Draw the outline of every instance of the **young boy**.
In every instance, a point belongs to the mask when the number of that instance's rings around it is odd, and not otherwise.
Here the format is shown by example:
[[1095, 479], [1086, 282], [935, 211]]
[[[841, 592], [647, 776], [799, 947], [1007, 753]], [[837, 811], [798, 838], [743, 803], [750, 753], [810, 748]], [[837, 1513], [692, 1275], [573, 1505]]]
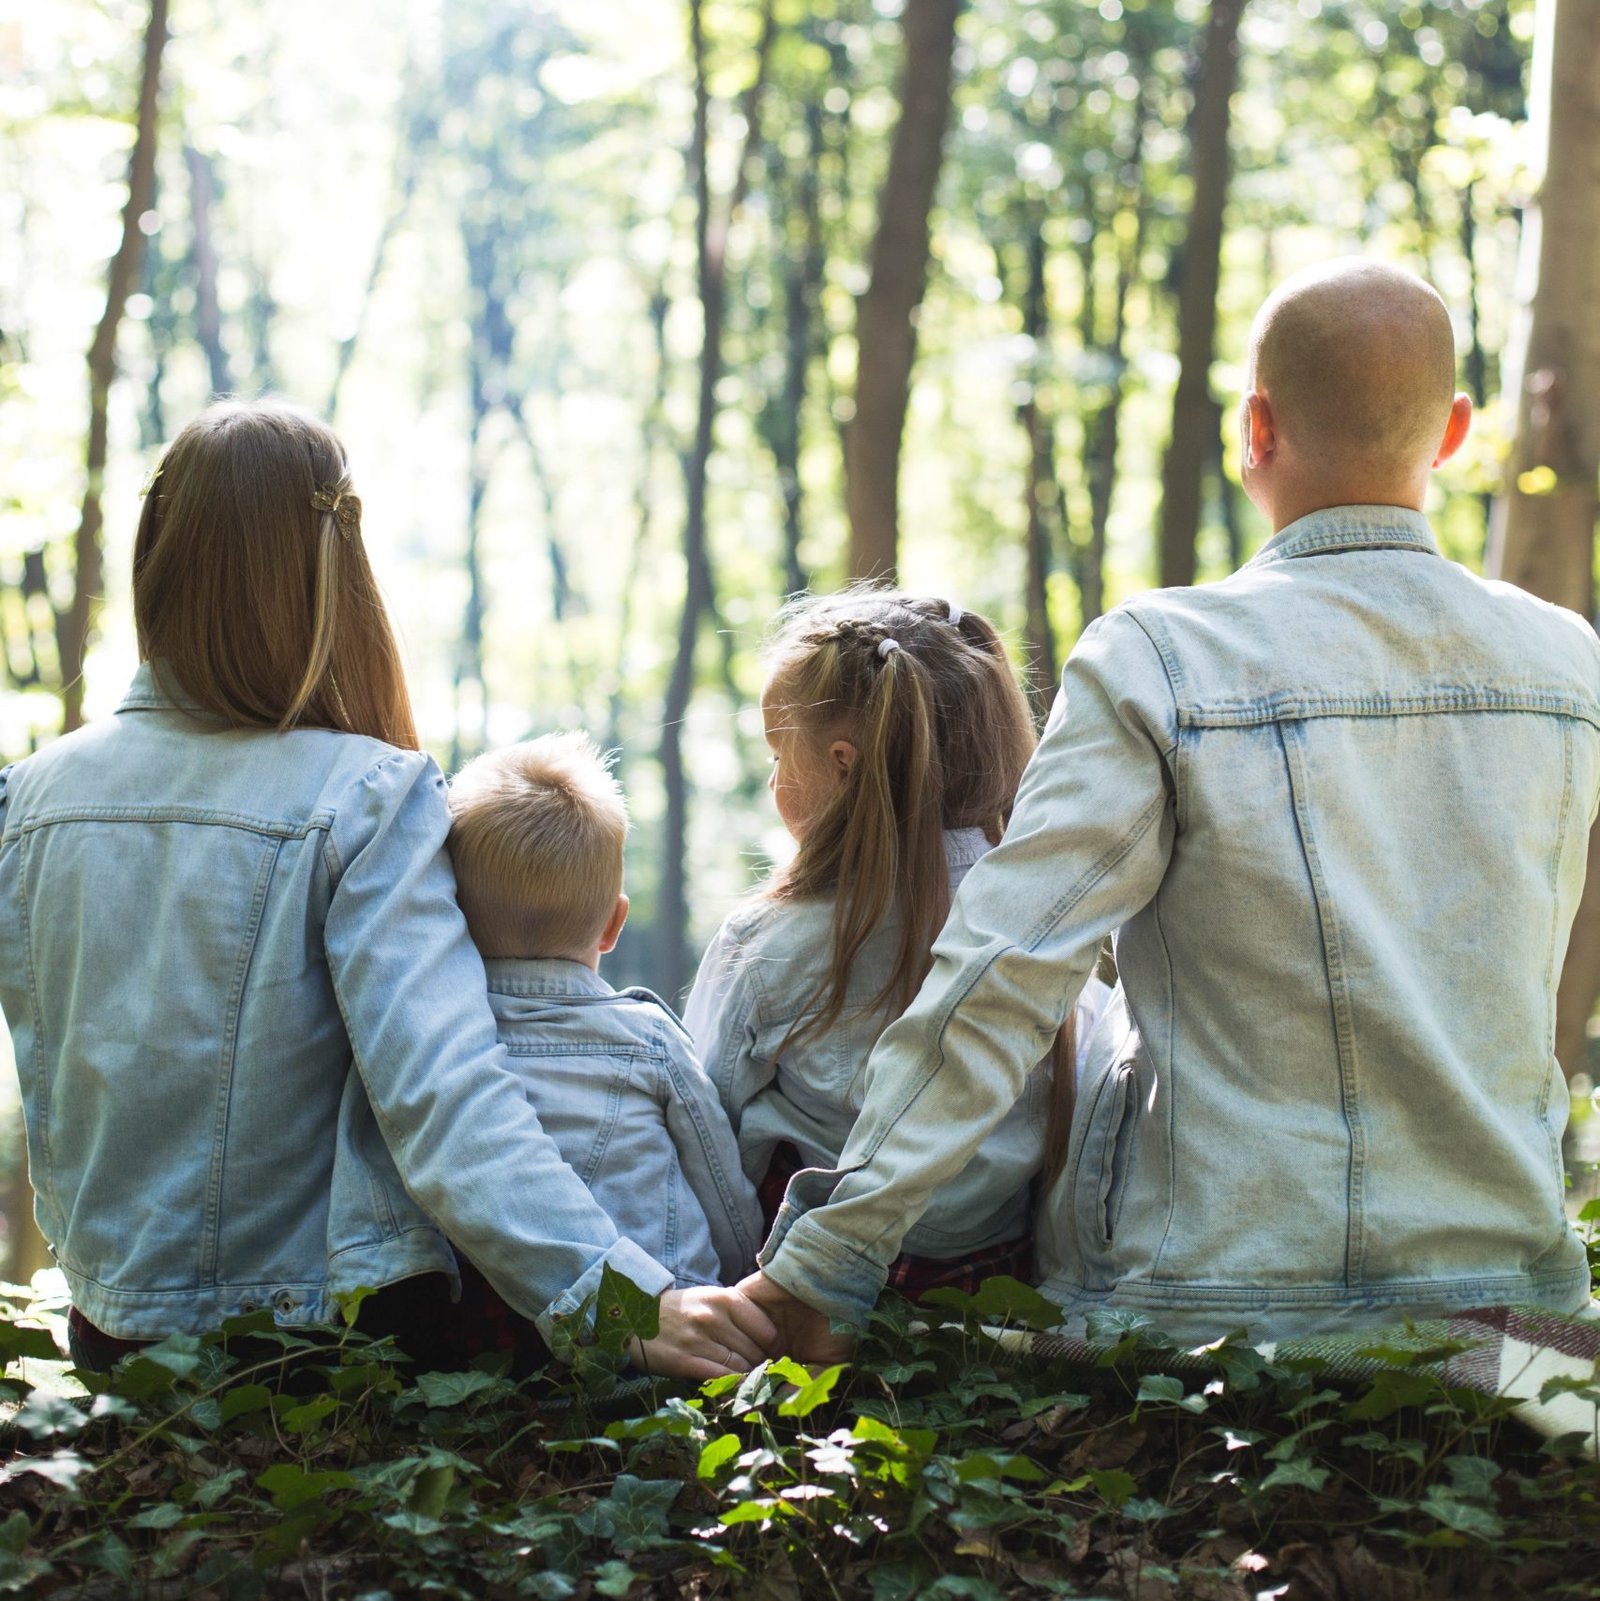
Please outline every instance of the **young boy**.
[[505, 1045], [545, 1130], [622, 1233], [671, 1271], [679, 1288], [734, 1280], [751, 1268], [761, 1237], [760, 1214], [730, 1124], [679, 1020], [664, 1002], [642, 988], [617, 992], [598, 974], [599, 959], [615, 947], [630, 905], [622, 889], [627, 813], [620, 789], [587, 734], [573, 733], [546, 737], [485, 754], [467, 765], [450, 785], [451, 851], [462, 909], [486, 965], [490, 1001]]

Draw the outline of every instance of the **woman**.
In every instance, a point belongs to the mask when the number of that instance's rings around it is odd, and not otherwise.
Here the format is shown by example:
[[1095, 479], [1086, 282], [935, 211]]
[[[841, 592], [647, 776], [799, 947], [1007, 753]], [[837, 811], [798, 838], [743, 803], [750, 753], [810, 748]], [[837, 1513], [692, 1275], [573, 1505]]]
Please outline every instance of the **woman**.
[[[334, 1324], [340, 1294], [377, 1288], [360, 1321], [433, 1354], [458, 1271], [448, 1238], [542, 1334], [592, 1296], [607, 1265], [654, 1293], [672, 1276], [618, 1233], [546, 1137], [497, 1043], [481, 965], [453, 896], [442, 776], [418, 746], [396, 647], [365, 553], [342, 445], [313, 417], [288, 405], [224, 403], [189, 424], [168, 449], [146, 498], [134, 553], [134, 605], [142, 665], [119, 711], [0, 774], [0, 1001], [15, 1037], [38, 1221], [71, 1287], [75, 1357], [102, 1366], [128, 1343], [203, 1330], [265, 1306], [288, 1328]], [[634, 1354], [652, 1370], [696, 1378], [753, 1366], [774, 1333], [765, 1316], [734, 1291], [706, 1289], [662, 1293], [660, 1333]]]

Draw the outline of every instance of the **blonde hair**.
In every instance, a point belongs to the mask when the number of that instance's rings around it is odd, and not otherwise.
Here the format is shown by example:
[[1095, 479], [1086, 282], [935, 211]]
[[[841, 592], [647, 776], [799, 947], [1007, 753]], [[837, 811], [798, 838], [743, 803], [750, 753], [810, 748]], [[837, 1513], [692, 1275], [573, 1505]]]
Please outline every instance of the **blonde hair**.
[[[1009, 820], [1018, 785], [1037, 742], [1029, 709], [998, 632], [984, 617], [941, 600], [863, 586], [830, 597], [803, 597], [781, 611], [775, 628], [766, 696], [804, 740], [849, 739], [857, 753], [834, 792], [807, 826], [792, 862], [775, 875], [764, 892], [774, 901], [833, 895], [832, 948], [827, 976], [776, 1053], [829, 1030], [844, 1012], [851, 969], [864, 945], [891, 912], [898, 914], [898, 942], [888, 981], [869, 1004], [889, 1023], [909, 1006], [932, 964], [932, 947], [950, 910], [949, 872], [943, 832], [978, 827], [995, 843]], [[1075, 1086], [1073, 1024], [1069, 1015], [1054, 1050], [1055, 1082], [1046, 1145], [1046, 1182], [1064, 1162]]]
[[185, 427], [169, 445], [146, 493], [133, 558], [133, 601], [141, 658], [155, 661], [197, 705], [235, 727], [319, 727], [359, 733], [414, 750], [418, 743], [398, 649], [360, 536], [360, 502], [351, 491], [346, 454], [337, 437], [311, 413], [279, 400], [215, 403]]
[[621, 891], [628, 816], [621, 788], [589, 735], [575, 732], [547, 736], [484, 754], [464, 766], [448, 788], [452, 820], [449, 841], [461, 905], [474, 939], [484, 957], [583, 957], [592, 951], [603, 935]]

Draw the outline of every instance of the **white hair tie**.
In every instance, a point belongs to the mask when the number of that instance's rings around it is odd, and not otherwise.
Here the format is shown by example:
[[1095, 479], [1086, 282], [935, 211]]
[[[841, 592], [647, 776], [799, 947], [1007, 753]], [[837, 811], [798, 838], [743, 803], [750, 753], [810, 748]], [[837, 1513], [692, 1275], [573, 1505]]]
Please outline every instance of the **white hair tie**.
[[950, 626], [959, 628], [964, 616], [962, 608], [953, 602], [947, 601], [948, 615], [947, 620]]
[[877, 653], [881, 659], [886, 661], [890, 655], [901, 648], [899, 642], [891, 637], [885, 637], [877, 647]]

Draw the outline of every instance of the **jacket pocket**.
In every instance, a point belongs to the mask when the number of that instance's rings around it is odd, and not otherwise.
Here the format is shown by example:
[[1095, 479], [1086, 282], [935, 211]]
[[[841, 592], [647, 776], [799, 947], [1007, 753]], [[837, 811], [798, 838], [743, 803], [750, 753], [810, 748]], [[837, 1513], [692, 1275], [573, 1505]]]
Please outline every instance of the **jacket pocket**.
[[1103, 1254], [1112, 1247], [1137, 1127], [1138, 1079], [1134, 1059], [1117, 1063], [1099, 1084], [1087, 1118], [1078, 1172], [1078, 1209], [1080, 1243], [1087, 1255]]

